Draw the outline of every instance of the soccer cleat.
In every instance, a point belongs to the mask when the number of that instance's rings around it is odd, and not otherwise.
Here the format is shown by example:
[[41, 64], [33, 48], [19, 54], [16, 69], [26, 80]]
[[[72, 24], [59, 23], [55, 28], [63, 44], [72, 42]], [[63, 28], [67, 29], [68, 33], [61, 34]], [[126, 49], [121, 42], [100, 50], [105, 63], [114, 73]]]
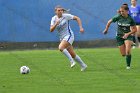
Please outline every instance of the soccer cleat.
[[73, 68], [76, 64], [76, 62], [72, 62], [71, 64], [71, 68]]
[[126, 69], [130, 69], [129, 65], [127, 68], [126, 66]]
[[135, 49], [136, 47], [137, 46], [133, 46], [132, 49]]
[[81, 71], [85, 71], [87, 67], [86, 63], [85, 65], [81, 67]]

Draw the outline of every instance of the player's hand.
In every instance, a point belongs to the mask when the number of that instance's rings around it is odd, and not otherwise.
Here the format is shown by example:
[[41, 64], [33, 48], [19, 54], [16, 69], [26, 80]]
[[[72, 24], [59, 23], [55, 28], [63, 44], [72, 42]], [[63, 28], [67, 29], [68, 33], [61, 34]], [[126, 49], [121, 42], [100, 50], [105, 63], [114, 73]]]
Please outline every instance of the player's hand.
[[126, 39], [129, 35], [127, 32], [125, 35], [124, 33], [124, 36], [122, 38]]
[[80, 33], [84, 33], [84, 31], [83, 27], [80, 27]]
[[56, 24], [56, 26], [60, 24], [60, 20], [56, 20], [55, 26]]
[[108, 30], [106, 28], [103, 32], [103, 34], [107, 34]]

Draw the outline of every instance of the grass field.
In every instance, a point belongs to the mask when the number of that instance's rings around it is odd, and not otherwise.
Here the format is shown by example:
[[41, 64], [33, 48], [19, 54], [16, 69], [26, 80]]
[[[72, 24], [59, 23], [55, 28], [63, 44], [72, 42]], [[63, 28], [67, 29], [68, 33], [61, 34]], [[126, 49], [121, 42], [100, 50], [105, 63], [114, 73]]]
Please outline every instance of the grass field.
[[[98, 49], [76, 49], [77, 54], [87, 63], [88, 67], [88, 68], [85, 72], [81, 72], [79, 64], [78, 64], [73, 68], [71, 69], [68, 61], [63, 54], [62, 54], [57, 50], [40, 50], [12, 51], [0, 52], [0, 93], [140, 93], [140, 49], [136, 49], [132, 50], [132, 67], [130, 70], [126, 70], [126, 67], [125, 58], [121, 57], [117, 48], [100, 48]], [[30, 67], [31, 71], [31, 73], [23, 75], [19, 73], [19, 69], [22, 65], [26, 65]]]

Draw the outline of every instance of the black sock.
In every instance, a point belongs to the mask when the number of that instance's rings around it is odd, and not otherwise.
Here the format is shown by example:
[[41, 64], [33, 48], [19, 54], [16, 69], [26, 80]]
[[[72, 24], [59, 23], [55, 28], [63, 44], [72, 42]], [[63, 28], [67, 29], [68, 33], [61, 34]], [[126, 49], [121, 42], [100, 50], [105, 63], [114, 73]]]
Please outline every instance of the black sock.
[[137, 37], [137, 38], [140, 43], [140, 37]]
[[128, 67], [130, 67], [131, 63], [131, 55], [126, 55], [126, 62]]
[[133, 42], [136, 43], [136, 40], [134, 35], [133, 38]]

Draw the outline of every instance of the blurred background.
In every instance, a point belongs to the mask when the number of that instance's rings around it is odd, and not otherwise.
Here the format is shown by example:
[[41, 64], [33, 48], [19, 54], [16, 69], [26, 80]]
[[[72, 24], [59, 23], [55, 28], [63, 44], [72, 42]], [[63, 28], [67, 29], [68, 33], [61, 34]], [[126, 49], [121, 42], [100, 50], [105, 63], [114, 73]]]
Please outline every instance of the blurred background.
[[[74, 46], [79, 48], [100, 47], [112, 47], [116, 46], [115, 40], [116, 24], [112, 24], [107, 35], [103, 35], [102, 32], [103, 31], [108, 20], [118, 13], [116, 12], [123, 3], [128, 3], [130, 6], [130, 0], [0, 0], [0, 48], [3, 49], [18, 49], [39, 48], [57, 48], [59, 41], [59, 39], [57, 35], [57, 32], [50, 33], [50, 30], [49, 32], [51, 18], [55, 15], [54, 10], [55, 5], [60, 5], [67, 9], [70, 9], [70, 13], [72, 14], [80, 17], [83, 23], [83, 26], [85, 30], [85, 34], [80, 34], [79, 32], [79, 28], [76, 22], [75, 21], [71, 21], [71, 27], [75, 34], [75, 39]], [[140, 2], [139, 0], [138, 3]]]

